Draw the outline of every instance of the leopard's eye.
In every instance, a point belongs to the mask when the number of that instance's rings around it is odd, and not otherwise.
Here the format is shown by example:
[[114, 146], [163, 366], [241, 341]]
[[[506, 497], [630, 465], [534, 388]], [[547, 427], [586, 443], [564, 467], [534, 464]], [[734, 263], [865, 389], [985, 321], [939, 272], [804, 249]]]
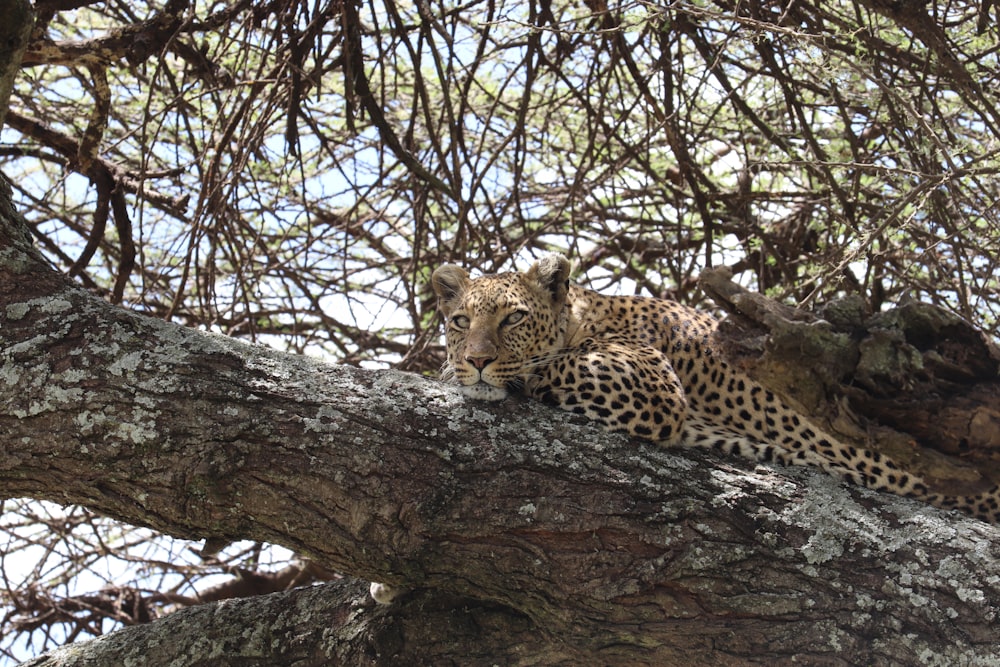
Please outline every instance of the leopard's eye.
[[505, 326], [511, 326], [516, 324], [522, 321], [528, 314], [524, 311], [515, 311], [509, 315], [503, 320], [502, 325]]
[[470, 320], [468, 316], [462, 315], [455, 315], [451, 320], [451, 324], [458, 329], [463, 330], [467, 329], [470, 325]]

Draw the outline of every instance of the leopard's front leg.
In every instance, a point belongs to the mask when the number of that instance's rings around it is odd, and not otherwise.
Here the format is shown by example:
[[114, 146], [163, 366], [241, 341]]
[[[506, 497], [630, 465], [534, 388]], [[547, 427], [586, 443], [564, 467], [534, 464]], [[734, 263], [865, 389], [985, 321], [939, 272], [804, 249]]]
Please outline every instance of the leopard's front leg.
[[655, 348], [635, 345], [634, 341], [619, 341], [616, 336], [586, 338], [575, 347], [565, 348], [538, 361], [525, 383], [526, 394], [544, 402], [598, 421], [610, 430], [627, 432], [631, 435], [666, 445], [673, 444], [679, 439], [687, 411], [687, 403], [682, 386], [667, 357]]

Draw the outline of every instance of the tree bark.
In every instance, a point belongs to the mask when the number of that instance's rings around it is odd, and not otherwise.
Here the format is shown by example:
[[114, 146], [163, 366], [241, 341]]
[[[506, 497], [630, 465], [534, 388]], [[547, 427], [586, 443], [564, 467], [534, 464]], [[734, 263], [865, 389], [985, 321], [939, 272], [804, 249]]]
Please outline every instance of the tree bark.
[[[882, 313], [867, 313], [859, 297], [851, 296], [824, 305], [819, 315], [796, 310], [754, 294], [732, 283], [723, 268], [703, 272], [699, 284], [730, 316], [722, 324], [714, 342], [731, 362], [785, 396], [791, 396], [807, 413], [822, 414], [827, 422], [839, 420], [839, 432], [853, 435], [865, 446], [875, 446], [915, 470], [945, 493], [962, 494], [982, 491], [1000, 483], [996, 462], [1000, 452], [1000, 351], [995, 343], [958, 316], [928, 304], [910, 300]], [[829, 396], [844, 396], [842, 404], [830, 404]]]
[[34, 19], [33, 6], [26, 0], [0, 0], [0, 15], [5, 19], [0, 25], [0, 129], [4, 125], [15, 77], [20, 67], [30, 34]]
[[86, 649], [56, 652], [31, 664], [58, 665], [125, 662], [123, 650], [152, 666], [195, 655], [214, 664], [245, 664], [251, 658], [272, 664], [440, 664], [449, 657], [463, 664], [772, 664], [796, 660], [819, 664], [980, 664], [998, 656], [994, 624], [1000, 609], [1000, 556], [994, 527], [915, 502], [847, 486], [817, 471], [780, 469], [693, 452], [667, 451], [629, 441], [568, 415], [514, 398], [499, 404], [480, 404], [437, 382], [404, 373], [337, 366], [167, 324], [109, 305], [63, 280], [31, 249], [5, 187], [0, 201], [0, 493], [83, 505], [117, 518], [188, 538], [256, 539], [282, 544], [338, 572], [417, 589], [388, 608], [374, 607], [358, 585], [337, 584], [192, 609], [94, 641]]

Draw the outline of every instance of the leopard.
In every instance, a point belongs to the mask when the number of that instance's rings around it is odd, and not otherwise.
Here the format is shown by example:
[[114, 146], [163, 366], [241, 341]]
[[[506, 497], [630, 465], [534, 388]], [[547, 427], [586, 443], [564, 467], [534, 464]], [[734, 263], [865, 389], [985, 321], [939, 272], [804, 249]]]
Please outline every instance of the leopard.
[[[598, 422], [607, 430], [625, 432], [632, 437], [666, 447], [695, 447], [764, 462], [817, 467], [846, 481], [878, 491], [919, 499], [943, 509], [957, 509], [989, 523], [1000, 523], [1000, 484], [978, 494], [957, 496], [934, 493], [923, 478], [877, 450], [842, 442], [772, 391], [726, 362], [712, 344], [717, 318], [674, 300], [636, 295], [606, 295], [570, 283], [570, 262], [563, 254], [553, 253], [541, 257], [526, 270], [472, 277], [465, 269], [452, 263], [438, 267], [430, 279], [445, 326], [446, 359], [441, 378], [458, 386], [467, 397], [498, 402], [514, 392]], [[371, 593], [380, 602], [391, 601], [398, 591], [373, 583]]]
[[446, 360], [443, 378], [457, 383], [468, 397], [497, 402], [513, 391], [600, 423], [603, 427], [660, 445], [706, 448], [765, 462], [815, 466], [857, 485], [919, 499], [946, 509], [958, 509], [987, 522], [1000, 524], [1000, 485], [976, 495], [952, 496], [933, 493], [925, 481], [881, 452], [839, 441], [772, 391], [726, 362], [713, 347], [712, 336], [718, 325], [717, 318], [676, 301], [646, 296], [606, 295], [570, 283], [570, 262], [563, 254], [553, 253], [541, 258], [526, 271], [486, 275], [473, 279], [465, 269], [453, 264], [440, 266], [430, 280], [446, 325]]

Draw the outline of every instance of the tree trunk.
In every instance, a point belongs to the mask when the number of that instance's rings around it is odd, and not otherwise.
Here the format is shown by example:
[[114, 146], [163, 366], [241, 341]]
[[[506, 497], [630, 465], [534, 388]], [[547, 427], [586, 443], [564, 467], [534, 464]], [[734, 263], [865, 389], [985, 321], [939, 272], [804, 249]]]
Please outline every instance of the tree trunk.
[[5, 19], [0, 25], [0, 128], [3, 128], [8, 108], [8, 101], [13, 89], [15, 77], [19, 69], [30, 34], [34, 19], [33, 7], [28, 0], [0, 0], [0, 15]]
[[108, 304], [67, 283], [31, 249], [5, 187], [0, 204], [0, 493], [82, 505], [135, 524], [190, 538], [256, 539], [282, 544], [340, 572], [417, 589], [387, 608], [373, 606], [359, 585], [337, 584], [197, 608], [96, 640], [82, 652], [58, 651], [31, 664], [125, 663], [127, 653], [153, 666], [196, 655], [215, 664], [245, 664], [251, 657], [270, 664], [443, 664], [753, 664], [797, 660], [818, 664], [979, 664], [1000, 655], [993, 625], [1000, 607], [1000, 565], [996, 528], [911, 501], [847, 486], [820, 472], [782, 469], [638, 444], [562, 413], [514, 398], [497, 405], [472, 402], [443, 384], [408, 374], [329, 365], [156, 321]]

